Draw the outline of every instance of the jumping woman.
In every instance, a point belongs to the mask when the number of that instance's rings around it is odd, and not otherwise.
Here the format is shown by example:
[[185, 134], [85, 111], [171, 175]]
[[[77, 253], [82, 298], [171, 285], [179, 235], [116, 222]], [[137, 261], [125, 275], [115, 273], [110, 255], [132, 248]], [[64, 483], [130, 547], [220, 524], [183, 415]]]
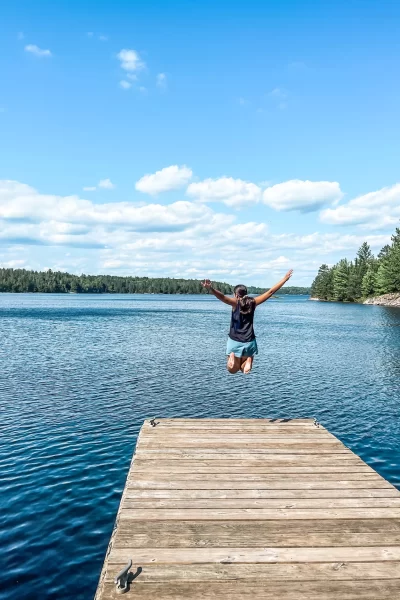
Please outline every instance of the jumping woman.
[[250, 373], [252, 367], [255, 354], [258, 354], [257, 344], [253, 326], [255, 308], [259, 305], [266, 301], [284, 285], [292, 276], [293, 270], [289, 270], [283, 279], [264, 293], [256, 297], [252, 297], [248, 296], [247, 289], [244, 285], [237, 285], [234, 289], [234, 293], [233, 297], [226, 296], [222, 293], [212, 287], [210, 280], [207, 279], [201, 284], [206, 288], [220, 300], [232, 307], [231, 321], [226, 353], [228, 357], [227, 364], [228, 371], [233, 374], [238, 372], [239, 370], [246, 374]]

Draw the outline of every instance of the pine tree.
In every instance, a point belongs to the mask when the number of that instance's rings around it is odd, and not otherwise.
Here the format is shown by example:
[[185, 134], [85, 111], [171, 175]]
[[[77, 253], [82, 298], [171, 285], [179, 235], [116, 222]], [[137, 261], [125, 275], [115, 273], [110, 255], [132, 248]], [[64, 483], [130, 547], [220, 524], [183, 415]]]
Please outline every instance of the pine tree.
[[335, 267], [333, 275], [333, 295], [334, 299], [340, 301], [347, 300], [350, 266], [347, 259], [342, 259]]
[[364, 298], [366, 298], [374, 295], [376, 291], [377, 277], [374, 267], [370, 266], [364, 276], [362, 282], [362, 294]]

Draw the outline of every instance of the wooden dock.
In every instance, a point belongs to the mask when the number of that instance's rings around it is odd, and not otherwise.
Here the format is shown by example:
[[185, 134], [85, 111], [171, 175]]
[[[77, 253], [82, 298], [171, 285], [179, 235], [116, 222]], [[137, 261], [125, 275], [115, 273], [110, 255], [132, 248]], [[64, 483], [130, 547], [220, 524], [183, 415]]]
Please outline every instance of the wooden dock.
[[116, 575], [131, 558], [133, 563], [125, 596], [137, 600], [243, 600], [371, 600], [400, 599], [400, 492], [368, 466], [323, 427], [314, 425], [313, 420], [225, 419], [157, 419], [155, 427], [147, 420], [141, 429], [97, 591], [96, 600], [119, 598], [114, 581]]

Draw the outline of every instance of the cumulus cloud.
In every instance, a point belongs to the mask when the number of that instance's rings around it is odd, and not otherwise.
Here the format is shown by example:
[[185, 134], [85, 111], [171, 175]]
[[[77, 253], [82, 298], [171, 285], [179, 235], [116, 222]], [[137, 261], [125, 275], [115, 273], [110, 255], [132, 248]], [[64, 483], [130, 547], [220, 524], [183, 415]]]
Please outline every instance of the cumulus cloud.
[[343, 195], [340, 189], [339, 183], [335, 182], [321, 181], [317, 182], [297, 180], [291, 180], [267, 188], [263, 193], [263, 203], [278, 211], [289, 211], [298, 210], [302, 212], [308, 212], [315, 211], [328, 204], [332, 204], [339, 201]]
[[125, 80], [121, 80], [119, 84], [121, 88], [125, 89], [126, 90], [131, 88], [132, 86], [133, 85], [129, 82]]
[[76, 196], [61, 196], [41, 194], [28, 185], [13, 181], [2, 180], [0, 184], [0, 220], [22, 227], [20, 231], [38, 231], [37, 223], [44, 229], [64, 235], [75, 235], [89, 232], [88, 227], [102, 227], [110, 231], [118, 228], [130, 231], [180, 231], [201, 223], [207, 224], [213, 216], [212, 211], [206, 207], [185, 201], [176, 202], [169, 205], [151, 204], [139, 207], [127, 202], [96, 204], [90, 201], [81, 199]]
[[362, 195], [350, 200], [347, 204], [328, 209], [323, 210], [320, 215], [320, 220], [325, 223], [340, 225], [357, 225], [363, 228], [368, 229], [392, 228], [399, 222], [400, 216], [400, 182], [390, 187], [386, 187], [379, 190]]
[[228, 206], [238, 208], [248, 204], [252, 204], [258, 202], [261, 197], [261, 188], [255, 184], [244, 181], [240, 179], [234, 179], [230, 177], [223, 177], [216, 179], [206, 179], [200, 182], [190, 184], [187, 190], [187, 194], [200, 202], [222, 202]]
[[118, 53], [117, 57], [120, 62], [120, 65], [122, 69], [129, 72], [133, 72], [141, 70], [145, 67], [145, 63], [142, 60], [138, 52], [132, 49], [123, 49]]
[[33, 54], [38, 57], [51, 57], [52, 55], [51, 51], [48, 49], [42, 49], [36, 45], [30, 44], [25, 46], [25, 51], [29, 53]]
[[146, 174], [136, 182], [135, 187], [138, 191], [152, 195], [155, 195], [162, 192], [178, 189], [186, 185], [192, 176], [192, 170], [186, 166], [172, 165], [154, 173], [155, 174]]
[[[367, 241], [375, 252], [390, 241], [390, 231], [386, 235], [327, 233], [315, 232], [304, 235], [290, 233], [274, 234], [264, 222], [239, 222], [239, 213], [215, 212], [209, 204], [185, 201], [162, 205], [154, 202], [141, 206], [128, 202], [111, 202], [99, 204], [79, 197], [42, 194], [30, 186], [14, 181], [0, 181], [0, 262], [27, 260], [33, 269], [48, 266], [48, 252], [43, 246], [52, 245], [52, 266], [72, 271], [84, 269], [88, 272], [107, 272], [156, 276], [204, 277], [208, 275], [234, 283], [241, 281], [267, 286], [275, 283], [290, 266], [295, 269], [295, 284], [309, 284], [323, 261], [331, 265], [344, 255], [351, 259], [363, 241]], [[77, 263], [83, 256], [84, 263]], [[1, 255], [2, 248], [8, 249]]]
[[86, 186], [82, 188], [84, 189], [82, 190], [87, 191], [95, 191], [97, 189], [96, 186]]

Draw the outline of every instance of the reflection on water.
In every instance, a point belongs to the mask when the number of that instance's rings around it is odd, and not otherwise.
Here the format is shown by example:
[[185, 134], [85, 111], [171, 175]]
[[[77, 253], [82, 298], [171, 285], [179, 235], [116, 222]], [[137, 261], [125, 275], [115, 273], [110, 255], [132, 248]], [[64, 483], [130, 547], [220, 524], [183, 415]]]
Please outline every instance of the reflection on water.
[[137, 435], [143, 419], [150, 416], [233, 417], [315, 417], [396, 486], [400, 486], [400, 360], [400, 309], [369, 306], [309, 302], [303, 297], [288, 297], [270, 302], [257, 309], [255, 326], [260, 350], [251, 376], [230, 376], [225, 370], [225, 345], [229, 322], [229, 308], [212, 297], [171, 296], [4, 295], [0, 295], [0, 408], [1, 412], [0, 473], [2, 490], [0, 502], [0, 544], [4, 566], [0, 572], [0, 600], [13, 599], [17, 588], [22, 598], [86, 599], [93, 597]]

